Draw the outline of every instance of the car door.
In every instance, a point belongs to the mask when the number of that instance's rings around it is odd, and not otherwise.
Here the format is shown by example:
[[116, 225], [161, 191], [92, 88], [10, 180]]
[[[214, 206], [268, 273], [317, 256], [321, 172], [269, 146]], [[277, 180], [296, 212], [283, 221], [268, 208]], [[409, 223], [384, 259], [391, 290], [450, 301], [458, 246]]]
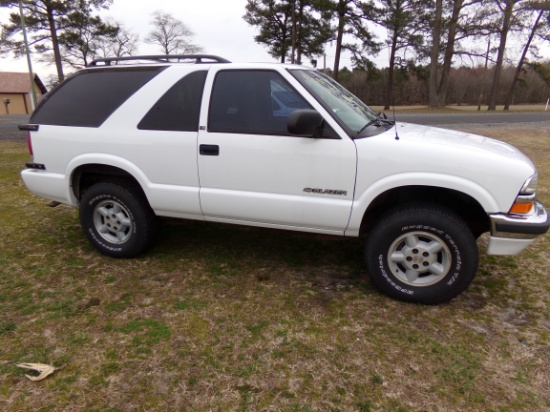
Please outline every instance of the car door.
[[214, 68], [210, 70], [211, 89], [207, 116], [202, 114], [199, 135], [199, 161], [200, 199], [203, 214], [207, 220], [254, 224], [261, 226], [290, 228], [332, 233], [343, 233], [349, 220], [354, 192], [356, 165], [356, 152], [354, 143], [348, 138], [342, 139], [333, 132], [325, 138], [316, 138], [290, 135], [287, 130], [287, 118], [295, 109], [312, 109], [311, 105], [291, 84], [279, 71], [253, 69], [231, 70]]

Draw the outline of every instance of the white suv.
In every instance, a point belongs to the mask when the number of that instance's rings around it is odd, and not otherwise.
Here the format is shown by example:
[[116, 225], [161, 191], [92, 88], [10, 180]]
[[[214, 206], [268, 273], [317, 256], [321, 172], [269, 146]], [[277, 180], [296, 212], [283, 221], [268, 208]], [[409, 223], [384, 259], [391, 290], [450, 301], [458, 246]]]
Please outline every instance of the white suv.
[[150, 244], [156, 228], [155, 216], [164, 216], [356, 237], [366, 234], [365, 252], [368, 275], [381, 290], [397, 299], [428, 304], [447, 301], [466, 289], [477, 271], [478, 253], [476, 237], [490, 231], [488, 254], [517, 254], [550, 226], [546, 210], [536, 199], [537, 172], [532, 162], [514, 147], [492, 139], [464, 133], [390, 121], [379, 116], [357, 98], [319, 71], [299, 66], [272, 64], [235, 64], [214, 56], [189, 56], [147, 56], [98, 60], [48, 93], [25, 126], [33, 159], [22, 172], [23, 181], [34, 194], [80, 208], [80, 221], [86, 235], [94, 246], [109, 256], [128, 258], [143, 252]]

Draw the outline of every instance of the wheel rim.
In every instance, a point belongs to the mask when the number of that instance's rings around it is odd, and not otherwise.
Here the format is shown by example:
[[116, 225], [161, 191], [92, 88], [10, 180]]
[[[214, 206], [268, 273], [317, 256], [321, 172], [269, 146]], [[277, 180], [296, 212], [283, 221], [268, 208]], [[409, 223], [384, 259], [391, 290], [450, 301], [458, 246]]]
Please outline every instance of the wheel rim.
[[420, 287], [432, 285], [442, 280], [448, 273], [450, 269], [452, 261], [452, 256], [450, 250], [442, 239], [430, 233], [418, 231], [405, 234], [397, 238], [390, 247], [388, 252], [388, 264], [391, 271], [399, 280], [409, 285]]
[[103, 239], [113, 244], [121, 244], [127, 242], [132, 235], [133, 222], [129, 211], [121, 204], [115, 201], [109, 200], [100, 202], [95, 208], [93, 215], [94, 225], [97, 232]]

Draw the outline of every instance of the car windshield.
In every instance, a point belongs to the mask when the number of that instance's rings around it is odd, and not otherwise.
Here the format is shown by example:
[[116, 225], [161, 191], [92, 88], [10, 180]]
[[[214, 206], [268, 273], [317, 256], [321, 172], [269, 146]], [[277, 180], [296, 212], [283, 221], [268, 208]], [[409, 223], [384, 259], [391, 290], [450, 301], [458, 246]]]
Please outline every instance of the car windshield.
[[315, 70], [291, 70], [292, 75], [328, 110], [330, 111], [341, 126], [351, 135], [355, 137], [366, 129], [366, 125], [374, 125], [378, 118], [377, 114], [364, 103], [334, 80], [320, 72]]

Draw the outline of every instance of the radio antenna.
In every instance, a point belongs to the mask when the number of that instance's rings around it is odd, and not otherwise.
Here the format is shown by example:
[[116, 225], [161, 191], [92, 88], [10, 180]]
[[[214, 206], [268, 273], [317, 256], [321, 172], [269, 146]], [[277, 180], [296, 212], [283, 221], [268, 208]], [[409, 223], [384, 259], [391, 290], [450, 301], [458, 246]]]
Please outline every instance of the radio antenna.
[[[395, 103], [394, 88], [392, 83], [391, 98], [392, 108], [393, 118], [395, 130], [395, 140], [400, 140], [398, 133], [397, 126], [396, 114], [395, 109]], [[401, 68], [402, 66], [403, 68], [402, 58], [400, 57], [395, 57], [394, 65], [393, 70], [397, 66]]]

